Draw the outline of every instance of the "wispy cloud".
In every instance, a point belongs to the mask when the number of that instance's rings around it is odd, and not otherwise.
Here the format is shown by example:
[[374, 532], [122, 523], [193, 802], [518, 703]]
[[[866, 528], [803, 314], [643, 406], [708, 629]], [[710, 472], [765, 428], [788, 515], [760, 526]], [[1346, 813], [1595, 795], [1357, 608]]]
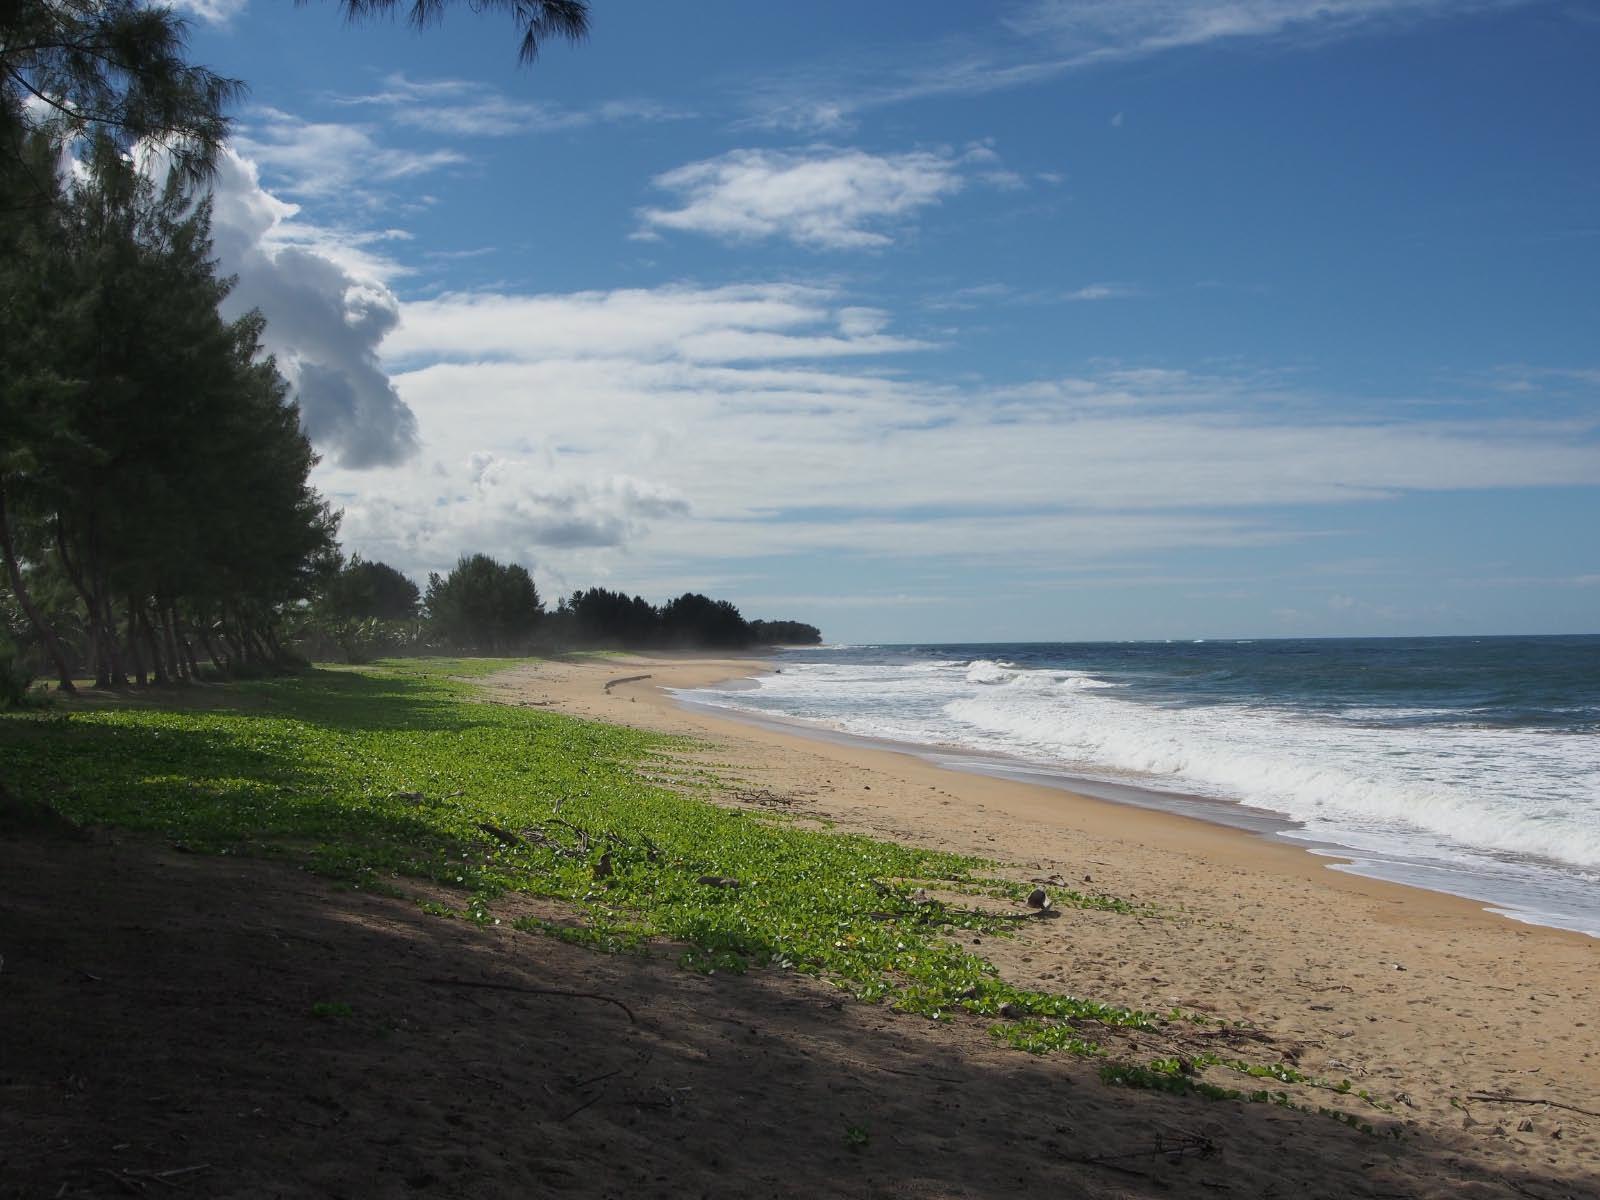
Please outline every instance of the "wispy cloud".
[[336, 103], [379, 110], [397, 125], [453, 136], [499, 137], [530, 133], [549, 133], [588, 128], [596, 125], [685, 119], [692, 114], [646, 99], [632, 98], [614, 99], [583, 109], [506, 96], [478, 82], [448, 79], [420, 81], [396, 73], [385, 78], [379, 92], [336, 97]]
[[535, 363], [552, 359], [606, 358], [645, 362], [665, 361], [714, 362], [855, 357], [928, 349], [928, 343], [882, 333], [887, 318], [877, 310], [838, 304], [836, 294], [821, 287], [776, 283], [705, 288], [686, 286], [544, 295], [458, 294], [407, 304], [402, 325], [385, 345], [385, 354], [396, 360], [514, 361]]
[[359, 124], [310, 122], [275, 109], [264, 108], [253, 111], [232, 141], [238, 151], [264, 169], [276, 190], [305, 199], [358, 198], [375, 203], [381, 185], [411, 179], [467, 160], [459, 151], [444, 149], [421, 150], [382, 145], [369, 127]]
[[796, 151], [736, 150], [712, 159], [688, 164], [655, 177], [655, 187], [676, 194], [682, 203], [677, 208], [646, 208], [639, 213], [643, 231], [673, 230], [702, 233], [731, 243], [781, 239], [816, 250], [875, 249], [890, 245], [905, 222], [919, 210], [935, 204], [966, 187], [965, 168], [976, 161], [989, 174], [992, 152], [917, 151], [879, 156], [862, 150], [815, 146]]
[[1141, 289], [1127, 284], [1108, 282], [1096, 282], [1065, 289], [1019, 288], [999, 281], [966, 286], [925, 300], [925, 307], [936, 310], [969, 311], [1000, 307], [1013, 307], [1092, 302], [1140, 297], [1145, 294]]
[[1511, 7], [1526, 0], [1035, 0], [1004, 22], [1023, 36], [1043, 39], [1072, 56], [1067, 63], [1136, 58], [1172, 50], [1241, 39], [1303, 36], [1319, 40], [1446, 17], [1458, 17], [1489, 9]]
[[[1535, 0], [1031, 0], [1000, 20], [986, 41], [932, 42], [910, 50], [900, 47], [874, 61], [858, 53], [844, 66], [821, 65], [756, 85], [750, 99], [754, 123], [815, 134], [833, 134], [851, 128], [858, 112], [935, 96], [982, 94], [1035, 84], [1104, 63], [1134, 60], [1182, 50], [1249, 41], [1318, 42], [1521, 6]], [[1111, 123], [1123, 123], [1119, 112]]]

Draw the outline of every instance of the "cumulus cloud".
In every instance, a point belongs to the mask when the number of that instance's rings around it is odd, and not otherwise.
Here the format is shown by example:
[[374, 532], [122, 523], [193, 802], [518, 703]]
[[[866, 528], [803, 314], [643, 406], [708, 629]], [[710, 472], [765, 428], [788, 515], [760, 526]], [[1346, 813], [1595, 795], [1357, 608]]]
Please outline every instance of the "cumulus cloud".
[[391, 384], [377, 358], [377, 346], [399, 321], [399, 303], [381, 279], [362, 275], [318, 245], [327, 239], [315, 233], [300, 240], [292, 221], [296, 210], [262, 188], [254, 165], [230, 150], [221, 160], [213, 192], [213, 236], [219, 260], [239, 280], [227, 304], [230, 314], [258, 308], [268, 321], [264, 340], [296, 392], [303, 426], [316, 447], [346, 467], [361, 468], [398, 463], [415, 453], [418, 443], [415, 417]]
[[822, 146], [799, 151], [739, 150], [671, 170], [654, 178], [655, 187], [679, 196], [679, 208], [646, 208], [639, 213], [645, 231], [670, 230], [697, 232], [730, 242], [784, 239], [814, 250], [877, 249], [891, 244], [895, 230], [918, 210], [936, 204], [964, 187], [963, 159], [949, 152], [916, 151], [886, 156]]
[[378, 558], [419, 575], [448, 566], [465, 549], [523, 563], [571, 560], [575, 553], [620, 550], [657, 522], [689, 515], [689, 501], [680, 493], [652, 482], [620, 474], [582, 476], [554, 465], [553, 456], [518, 457], [478, 450], [454, 464], [436, 463], [430, 474], [444, 487], [440, 493], [414, 485], [371, 490], [345, 498], [342, 532], [346, 540]]

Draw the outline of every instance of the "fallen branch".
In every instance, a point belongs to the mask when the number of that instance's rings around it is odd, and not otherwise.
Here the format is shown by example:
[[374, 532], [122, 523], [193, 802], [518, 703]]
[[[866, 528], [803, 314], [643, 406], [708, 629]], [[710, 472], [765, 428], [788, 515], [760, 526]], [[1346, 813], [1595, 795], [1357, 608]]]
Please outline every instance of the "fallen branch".
[[761, 789], [737, 791], [733, 793], [734, 798], [740, 802], [777, 807], [787, 807], [794, 804], [796, 798], [792, 795], [779, 794], [767, 789]]
[[1196, 1134], [1185, 1134], [1174, 1144], [1169, 1144], [1157, 1133], [1153, 1146], [1145, 1149], [1114, 1154], [1076, 1155], [1057, 1154], [1062, 1160], [1080, 1164], [1097, 1166], [1143, 1177], [1148, 1173], [1123, 1165], [1124, 1160], [1164, 1156], [1173, 1162], [1185, 1157], [1208, 1157], [1215, 1152], [1216, 1146], [1209, 1138]]
[[604, 1097], [605, 1093], [603, 1090], [562, 1116], [556, 1118], [558, 1123], [563, 1123], [595, 1104]]
[[476, 823], [476, 827], [481, 831], [489, 834], [508, 846], [514, 847], [520, 845], [522, 840], [518, 835], [502, 827], [490, 822], [481, 821]]
[[1543, 1105], [1594, 1117], [1600, 1117], [1600, 1112], [1544, 1098], [1534, 1097], [1523, 1097], [1490, 1093], [1470, 1093], [1469, 1099], [1477, 1101], [1523, 1104]]
[[617, 1006], [627, 1015], [632, 1023], [637, 1023], [637, 1017], [633, 1010], [620, 1000], [604, 994], [572, 990], [531, 987], [486, 981], [472, 981], [455, 978], [435, 977], [423, 977], [420, 982], [434, 985], [504, 991], [523, 994], [570, 997], [597, 1000]]
[[128, 1172], [132, 1174], [141, 1174], [165, 1181], [175, 1177], [199, 1172], [211, 1169], [211, 1163], [190, 1166], [159, 1171], [135, 1172]]
[[1532, 1200], [1554, 1200], [1550, 1196], [1544, 1193], [1535, 1191], [1509, 1178], [1502, 1177], [1502, 1181], [1508, 1187], [1520, 1195], [1528, 1197]]

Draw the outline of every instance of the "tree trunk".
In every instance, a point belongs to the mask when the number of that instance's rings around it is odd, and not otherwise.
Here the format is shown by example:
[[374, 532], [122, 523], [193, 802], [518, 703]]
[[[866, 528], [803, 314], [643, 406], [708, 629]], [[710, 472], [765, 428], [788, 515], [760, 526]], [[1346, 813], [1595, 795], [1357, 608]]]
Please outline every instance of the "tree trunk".
[[102, 626], [106, 634], [105, 643], [109, 659], [107, 668], [114, 687], [125, 688], [129, 685], [123, 660], [120, 641], [116, 635], [116, 625], [109, 583], [103, 566], [96, 574], [96, 593], [99, 598]]
[[170, 602], [163, 604], [157, 602], [167, 652], [171, 666], [173, 677], [176, 681], [185, 681], [187, 677], [186, 665], [179, 654], [178, 645], [173, 619], [172, 606]]
[[275, 629], [269, 624], [264, 627], [265, 639], [277, 665], [281, 667], [286, 665], [289, 661], [289, 656], [282, 646], [276, 636]]
[[219, 675], [224, 675], [228, 672], [223, 660], [219, 655], [204, 625], [200, 624], [196, 629], [197, 635]]
[[68, 551], [64, 524], [58, 513], [55, 523], [55, 539], [57, 552], [68, 578], [84, 604], [91, 641], [91, 655], [94, 665], [96, 687], [108, 689], [112, 686], [109, 657], [105, 649], [107, 634], [102, 621], [99, 607], [83, 573]]
[[137, 598], [131, 594], [127, 597], [127, 638], [137, 687], [144, 688], [148, 685], [146, 670], [143, 657], [139, 650], [136, 617], [138, 609]]
[[199, 679], [199, 669], [191, 640], [187, 634], [181, 614], [178, 612], [175, 601], [171, 607], [171, 616], [178, 647], [184, 664], [186, 677], [192, 681]]
[[170, 680], [160, 641], [150, 620], [147, 607], [141, 603], [138, 611], [139, 621], [144, 637], [152, 655], [154, 683], [158, 686], [166, 686]]
[[256, 630], [249, 623], [241, 627], [241, 633], [250, 651], [252, 660], [259, 665], [271, 665], [271, 656]]
[[0, 487], [0, 550], [3, 554], [8, 580], [14, 593], [57, 670], [60, 689], [70, 694], [77, 694], [63, 650], [55, 633], [35, 604], [24, 582], [13, 547], [6, 508], [4, 490]]

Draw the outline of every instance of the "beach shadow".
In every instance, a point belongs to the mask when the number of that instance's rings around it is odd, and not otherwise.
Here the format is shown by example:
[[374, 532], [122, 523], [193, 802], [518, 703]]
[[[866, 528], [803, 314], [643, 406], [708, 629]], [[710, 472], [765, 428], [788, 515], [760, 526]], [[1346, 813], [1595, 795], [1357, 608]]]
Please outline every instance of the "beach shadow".
[[855, 1002], [822, 983], [772, 970], [732, 977], [685, 972], [665, 953], [605, 957], [540, 936], [426, 915], [414, 903], [349, 891], [271, 863], [173, 854], [138, 838], [89, 843], [23, 837], [0, 845], [0, 1084], [8, 1101], [0, 1109], [0, 1195], [93, 1194], [184, 1188], [197, 1195], [974, 1196], [1058, 1195], [1441, 1196], [1594, 1196], [1593, 1178], [1512, 1160], [1466, 1132], [1376, 1139], [1322, 1117], [1264, 1105], [1152, 1094], [1101, 1085], [1092, 1064], [1003, 1049], [976, 1020], [942, 1024]]

